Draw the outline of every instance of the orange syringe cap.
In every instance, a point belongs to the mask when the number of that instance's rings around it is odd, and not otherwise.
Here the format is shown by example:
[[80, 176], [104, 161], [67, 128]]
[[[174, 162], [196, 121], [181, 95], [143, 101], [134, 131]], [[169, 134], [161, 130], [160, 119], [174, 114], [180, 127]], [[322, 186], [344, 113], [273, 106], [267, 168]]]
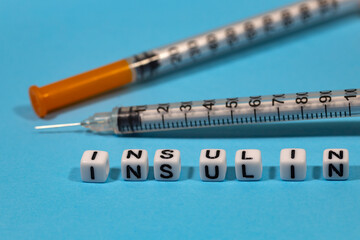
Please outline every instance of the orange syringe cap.
[[128, 62], [125, 60], [121, 60], [110, 64], [57, 82], [41, 87], [33, 86], [29, 87], [29, 93], [32, 105], [34, 110], [39, 117], [45, 117], [48, 113], [94, 96], [113, 89], [120, 87], [129, 83], [133, 80], [133, 75]]

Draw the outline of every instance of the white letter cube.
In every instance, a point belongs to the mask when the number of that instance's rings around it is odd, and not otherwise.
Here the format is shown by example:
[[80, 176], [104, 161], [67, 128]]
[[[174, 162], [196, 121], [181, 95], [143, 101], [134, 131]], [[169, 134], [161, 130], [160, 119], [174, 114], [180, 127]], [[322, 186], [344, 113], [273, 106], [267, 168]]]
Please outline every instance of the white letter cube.
[[294, 148], [290, 149], [282, 149], [280, 155], [280, 175], [281, 179], [286, 180], [298, 181], [305, 180], [306, 176], [306, 151], [303, 149], [297, 149]]
[[261, 179], [262, 175], [262, 163], [261, 154], [260, 150], [254, 149], [241, 149], [243, 150], [239, 150], [236, 152], [235, 161], [235, 168], [236, 178], [239, 180], [246, 181], [257, 180]]
[[200, 178], [204, 181], [222, 181], [225, 179], [227, 167], [226, 158], [226, 154], [225, 150], [219, 149], [204, 149], [202, 150], [201, 150], [199, 167], [200, 169]]
[[123, 152], [123, 154], [121, 160], [121, 172], [123, 179], [131, 181], [137, 181], [146, 180], [148, 176], [149, 169], [148, 154], [146, 150], [138, 149], [128, 149]]
[[347, 149], [326, 149], [323, 154], [323, 175], [325, 179], [330, 180], [344, 180], [348, 179], [349, 175], [349, 154]]
[[82, 181], [87, 182], [104, 182], [107, 180], [109, 172], [109, 157], [108, 153], [104, 151], [92, 150], [88, 150], [83, 153], [80, 164], [80, 169]]
[[154, 177], [156, 180], [169, 181], [174, 181], [179, 179], [181, 170], [181, 164], [180, 153], [178, 150], [172, 149], [160, 149], [156, 151], [154, 158]]

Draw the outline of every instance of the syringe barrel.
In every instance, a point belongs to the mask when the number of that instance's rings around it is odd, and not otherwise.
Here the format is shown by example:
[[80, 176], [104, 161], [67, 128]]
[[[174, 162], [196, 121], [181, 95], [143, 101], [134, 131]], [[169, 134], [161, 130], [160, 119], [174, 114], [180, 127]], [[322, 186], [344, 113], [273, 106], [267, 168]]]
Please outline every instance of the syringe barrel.
[[151, 50], [87, 72], [41, 87], [33, 86], [28, 90], [34, 110], [42, 118], [50, 112], [122, 86], [134, 82], [139, 82], [198, 63], [214, 58], [219, 55], [235, 51], [284, 34], [336, 17], [359, 10], [360, 0], [307, 0], [252, 18], [223, 27], [167, 46]]
[[114, 108], [112, 114], [113, 129], [116, 134], [123, 134], [192, 128], [207, 127], [215, 127], [259, 123], [283, 122], [301, 120], [309, 120], [358, 116], [360, 115], [360, 104], [359, 89], [346, 89], [348, 90], [310, 92], [306, 92], [291, 94], [279, 94], [264, 96], [257, 96], [237, 98], [230, 98], [213, 100], [193, 101], [137, 106]]
[[135, 81], [142, 81], [169, 72], [175, 71], [187, 66], [211, 59], [217, 56], [242, 49], [266, 40], [280, 36], [345, 14], [360, 10], [360, 0], [309, 0], [299, 2], [261, 15], [228, 25], [212, 31], [163, 47], [151, 50], [127, 59], [135, 75]]

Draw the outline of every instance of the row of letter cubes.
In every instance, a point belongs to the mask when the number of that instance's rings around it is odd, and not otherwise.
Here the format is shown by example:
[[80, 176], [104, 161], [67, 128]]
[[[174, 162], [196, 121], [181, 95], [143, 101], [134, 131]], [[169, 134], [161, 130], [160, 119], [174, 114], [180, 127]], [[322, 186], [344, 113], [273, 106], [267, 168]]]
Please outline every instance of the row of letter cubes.
[[[83, 181], [90, 182], [105, 182], [109, 173], [109, 157], [107, 152], [89, 150], [84, 152], [81, 161], [81, 177]], [[200, 156], [200, 176], [203, 181], [224, 181], [227, 170], [226, 155], [225, 150], [219, 149], [202, 149]], [[129, 149], [124, 151], [121, 160], [121, 173], [123, 178], [130, 181], [143, 180], [147, 180], [149, 169], [148, 154], [146, 150], [134, 149]], [[156, 180], [169, 181], [174, 181], [179, 180], [181, 169], [180, 151], [173, 149], [161, 149], [156, 151], [154, 159], [154, 176]], [[236, 151], [235, 164], [235, 168], [236, 178], [241, 181], [260, 180], [262, 176], [262, 162], [260, 150], [252, 149], [245, 149]], [[304, 149], [282, 149], [280, 155], [280, 177], [284, 180], [291, 180], [300, 181], [306, 179], [306, 153]], [[332, 180], [346, 180], [349, 175], [349, 154], [347, 149], [326, 149], [323, 154], [323, 175], [325, 179]]]

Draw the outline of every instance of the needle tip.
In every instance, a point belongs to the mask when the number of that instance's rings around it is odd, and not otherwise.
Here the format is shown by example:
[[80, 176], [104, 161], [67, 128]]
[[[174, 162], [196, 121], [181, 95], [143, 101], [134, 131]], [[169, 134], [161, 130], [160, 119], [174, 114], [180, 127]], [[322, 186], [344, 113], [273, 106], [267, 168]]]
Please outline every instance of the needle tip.
[[82, 124], [80, 123], [69, 123], [67, 124], [61, 124], [49, 125], [37, 126], [33, 127], [38, 130], [41, 129], [57, 128], [66, 127], [74, 126], [78, 126]]

